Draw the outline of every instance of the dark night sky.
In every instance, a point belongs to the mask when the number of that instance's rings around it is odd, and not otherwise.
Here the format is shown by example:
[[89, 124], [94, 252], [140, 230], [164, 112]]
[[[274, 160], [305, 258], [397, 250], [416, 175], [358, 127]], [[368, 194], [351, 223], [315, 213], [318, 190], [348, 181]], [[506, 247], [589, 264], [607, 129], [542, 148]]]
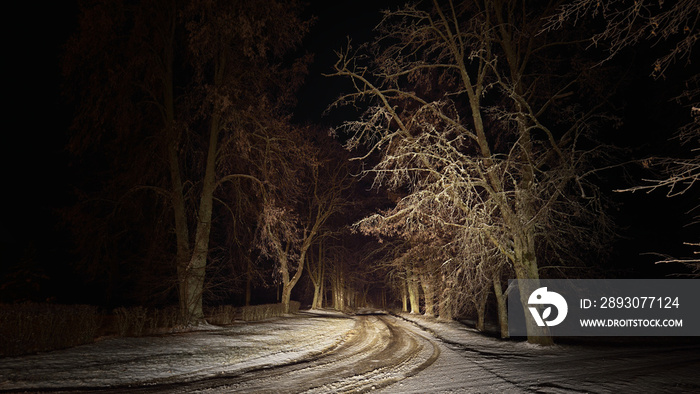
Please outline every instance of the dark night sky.
[[41, 4], [21, 2], [6, 9], [6, 18], [13, 22], [11, 34], [5, 34], [9, 52], [5, 58], [9, 69], [6, 77], [10, 90], [7, 94], [11, 102], [7, 112], [13, 121], [7, 123], [3, 137], [3, 152], [2, 156], [4, 208], [0, 217], [0, 233], [3, 255], [3, 268], [19, 264], [30, 257], [39, 264], [31, 267], [32, 271], [42, 271], [52, 277], [57, 277], [68, 271], [65, 264], [66, 240], [63, 233], [57, 229], [56, 209], [70, 202], [71, 171], [68, 166], [68, 157], [65, 152], [66, 132], [70, 114], [61, 99], [59, 82], [60, 78], [59, 61], [62, 45], [73, 27], [75, 15], [74, 2], [66, 1]]
[[[6, 78], [10, 85], [10, 108], [6, 110], [14, 121], [5, 123], [2, 163], [4, 174], [2, 185], [5, 202], [0, 221], [0, 239], [3, 245], [3, 263], [5, 267], [21, 261], [28, 247], [35, 249], [35, 259], [51, 278], [74, 277], [67, 264], [70, 257], [66, 253], [67, 239], [59, 227], [55, 210], [70, 203], [72, 186], [80, 175], [80, 170], [69, 166], [68, 157], [64, 149], [71, 112], [61, 101], [59, 59], [63, 43], [75, 26], [76, 7], [72, 1], [51, 2], [40, 6], [23, 2], [22, 7], [6, 14], [8, 20], [20, 21], [9, 35], [10, 53], [5, 58], [11, 69]], [[319, 74], [330, 71], [334, 58], [332, 51], [345, 44], [347, 35], [352, 35], [355, 42], [363, 42], [371, 37], [371, 27], [379, 20], [378, 10], [398, 2], [376, 1], [366, 8], [353, 1], [311, 1], [311, 11], [320, 18], [304, 44], [308, 50], [316, 53], [316, 62], [313, 66], [307, 84], [300, 93], [298, 119], [315, 122], [334, 123], [335, 119], [321, 118], [321, 112], [339, 93], [340, 82], [331, 81]], [[632, 277], [649, 275], [658, 276], [670, 272], [668, 268], [653, 265], [654, 258], [637, 254], [651, 251], [676, 252], [681, 240], [687, 240], [690, 230], [681, 228], [691, 196], [670, 201], [658, 192], [651, 196], [636, 194], [615, 197], [621, 202], [621, 223], [630, 227], [627, 234], [631, 239], [621, 241], [618, 268], [628, 272], [633, 268]], [[634, 122], [619, 132], [640, 142], [633, 144], [651, 147], [664, 142], [666, 138], [658, 135], [656, 126], [663, 126], [664, 120], [638, 118], [641, 122]], [[629, 100], [638, 110], [633, 110], [634, 114], [644, 113], [656, 103], [647, 101], [649, 94], [639, 94], [650, 88], [663, 90], [662, 82], [643, 80], [638, 88], [629, 92]]]

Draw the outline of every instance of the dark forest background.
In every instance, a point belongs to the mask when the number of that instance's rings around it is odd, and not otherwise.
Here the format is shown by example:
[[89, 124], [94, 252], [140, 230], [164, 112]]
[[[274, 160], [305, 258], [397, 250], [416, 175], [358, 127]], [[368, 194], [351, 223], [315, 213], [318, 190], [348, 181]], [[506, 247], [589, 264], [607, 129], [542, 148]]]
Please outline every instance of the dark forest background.
[[[85, 69], [66, 76], [65, 63], [85, 64], [86, 60], [67, 50], [67, 44], [79, 27], [80, 10], [77, 2], [48, 2], [14, 9], [5, 16], [16, 23], [6, 35], [10, 107], [4, 133], [3, 176], [4, 207], [0, 227], [0, 302], [41, 301], [109, 306], [177, 303], [178, 281], [173, 262], [174, 246], [155, 244], [172, 238], [171, 217], [151, 197], [140, 197], [122, 207], [115, 234], [101, 234], [109, 245], [97, 252], [90, 237], [98, 235], [91, 226], [105, 219], [92, 217], [96, 211], [83, 209], [86, 199], [107, 198], [104, 186], [131, 170], [136, 178], [148, 168], [143, 162], [127, 160], [137, 153], [127, 150], [142, 136], [125, 136], [123, 141], [83, 140], [103, 150], [75, 153], [76, 119], [88, 91], [70, 92]], [[259, 161], [233, 159], [230, 169], [236, 173], [255, 175], [270, 186], [264, 197], [250, 184], [241, 183], [217, 196], [250, 205], [237, 210], [238, 225], [227, 221], [228, 208], [214, 207], [204, 304], [237, 304], [279, 302], [284, 285], [279, 269], [279, 249], [291, 248], [288, 274], [294, 275], [293, 258], [300, 258], [305, 268], [297, 286], [292, 285], [291, 297], [310, 307], [320, 260], [325, 259], [326, 300], [332, 302], [333, 280], [346, 280], [343, 285], [365, 295], [366, 303], [400, 305], [402, 293], [395, 283], [395, 263], [385, 264], [391, 251], [381, 250], [393, 239], [350, 231], [354, 223], [383, 209], [391, 209], [408, 189], [372, 188], [372, 175], [361, 178], [354, 176], [380, 159], [371, 159], [362, 164], [348, 159], [359, 154], [342, 148], [348, 136], [329, 137], [331, 129], [358, 115], [358, 109], [345, 108], [323, 114], [334, 99], [353, 88], [347, 81], [322, 75], [332, 73], [336, 55], [350, 36], [356, 44], [372, 41], [383, 9], [397, 10], [401, 3], [384, 1], [365, 4], [354, 2], [313, 2], [299, 7], [298, 21], [312, 21], [306, 33], [286, 31], [294, 45], [287, 49], [284, 42], [277, 42], [279, 55], [272, 55], [276, 69], [268, 69], [271, 86], [259, 88], [271, 98], [290, 97], [259, 111], [277, 114], [269, 123], [288, 131], [292, 145], [278, 145], [278, 169], [289, 168], [290, 174], [255, 172], [252, 166]], [[698, 239], [697, 226], [691, 226], [698, 199], [697, 187], [681, 195], [667, 198], [668, 189], [613, 192], [645, 184], [643, 180], [667, 177], [662, 166], [655, 166], [652, 157], [691, 157], [698, 152], [674, 139], [679, 128], [693, 120], [687, 108], [672, 99], [681, 94], [698, 68], [689, 58], [673, 64], [662, 77], [651, 77], [654, 61], [668, 51], [672, 43], [662, 42], [654, 46], [644, 43], [627, 47], [603, 66], [611, 79], [620, 83], [607, 108], [620, 120], [614, 127], [607, 126], [598, 134], [601, 142], [615, 147], [611, 164], [627, 163], [601, 172], [596, 182], [608, 201], [606, 208], [619, 233], [599, 260], [591, 261], [580, 277], [635, 278], [661, 278], [694, 275], [693, 267], [677, 263], [656, 264], [667, 256], [692, 257], [693, 249], [682, 244]], [[193, 164], [206, 149], [204, 130], [208, 117], [196, 103], [188, 107], [192, 135], [204, 138], [191, 143], [196, 147], [185, 160]], [[322, 204], [312, 197], [337, 188], [332, 197], [333, 211], [320, 225], [317, 236], [304, 246]], [[191, 79], [177, 88], [212, 84], [208, 70], [197, 70], [197, 64], [181, 62], [180, 76]], [[203, 100], [217, 105], [206, 90], [183, 96], [181, 100]], [[595, 32], [601, 21], [562, 28]], [[203, 176], [204, 169], [184, 166], [194, 179]], [[252, 300], [246, 300], [246, 280], [252, 278]], [[99, 49], [99, 43], [119, 42], [96, 39], [94, 50], [112, 51], [108, 45]], [[109, 197], [116, 198], [127, 189], [115, 185]], [[256, 143], [232, 148], [239, 156]], [[289, 70], [289, 85], [274, 79]], [[258, 232], [271, 222], [267, 239]], [[251, 81], [240, 80], [240, 88], [246, 90]], [[192, 233], [197, 224], [193, 216], [189, 218]], [[189, 20], [196, 22], [210, 16], [200, 15]], [[261, 59], [251, 55], [251, 68]], [[78, 127], [94, 128], [95, 124], [82, 123]], [[591, 58], [598, 56], [601, 49], [591, 51]], [[256, 70], [248, 69], [255, 81]]]

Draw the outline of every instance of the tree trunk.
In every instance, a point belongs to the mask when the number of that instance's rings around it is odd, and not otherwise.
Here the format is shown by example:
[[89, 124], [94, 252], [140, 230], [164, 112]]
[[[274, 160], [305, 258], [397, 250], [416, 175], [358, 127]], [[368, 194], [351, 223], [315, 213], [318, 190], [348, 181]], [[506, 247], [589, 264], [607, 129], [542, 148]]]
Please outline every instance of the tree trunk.
[[314, 294], [311, 306], [312, 309], [322, 309], [322, 300], [324, 276], [324, 267], [325, 265], [323, 261], [323, 245], [322, 241], [319, 241], [318, 249], [319, 247], [318, 259], [314, 267], [311, 263], [312, 259], [310, 257], [307, 261], [308, 265], [309, 277], [310, 277], [314, 287]]
[[419, 293], [419, 283], [418, 279], [412, 271], [408, 271], [408, 278], [407, 282], [409, 298], [411, 309], [411, 314], [420, 314], [420, 307], [419, 302], [420, 298]]
[[321, 298], [321, 284], [314, 283], [314, 292], [313, 299], [311, 304], [311, 308], [314, 309], [321, 309], [321, 307], [319, 306]]
[[432, 283], [426, 275], [421, 275], [420, 280], [424, 295], [425, 309], [424, 315], [430, 317], [435, 316], [434, 288]]
[[477, 312], [477, 318], [476, 329], [481, 332], [485, 332], [485, 320], [486, 306], [488, 298], [488, 293], [485, 289], [484, 291], [477, 295], [477, 299], [475, 301]]
[[318, 301], [315, 307], [317, 309], [322, 309], [324, 305], [325, 281], [325, 263], [322, 263], [321, 267], [322, 269], [318, 293]]
[[515, 239], [515, 259], [514, 266], [517, 278], [535, 280], [531, 282], [519, 281], [520, 299], [523, 307], [527, 329], [527, 335], [529, 343], [544, 345], [553, 345], [553, 340], [547, 327], [540, 327], [537, 325], [528, 309], [528, 300], [531, 293], [539, 287], [539, 277], [537, 263], [537, 259], [534, 250], [534, 246], [531, 235]]
[[454, 312], [455, 308], [454, 301], [454, 295], [449, 295], [446, 299], [444, 303], [444, 307], [441, 308], [441, 312], [440, 316], [441, 320], [446, 321], [452, 321], [455, 316]]
[[314, 309], [320, 309], [322, 308], [321, 304], [322, 294], [322, 284], [319, 282], [315, 282], [313, 283], [314, 287], [314, 292], [313, 299], [311, 304], [311, 308]]
[[202, 300], [207, 259], [208, 256], [214, 191], [216, 187], [216, 164], [217, 144], [220, 127], [219, 122], [220, 118], [218, 114], [213, 114], [210, 126], [210, 134], [207, 161], [199, 205], [198, 219], [195, 236], [195, 242], [192, 257], [185, 271], [184, 283], [185, 287], [186, 311], [185, 315], [187, 323], [199, 323], [203, 318]]
[[282, 289], [281, 302], [283, 305], [283, 310], [285, 314], [288, 314], [290, 310], [291, 292], [293, 286], [285, 285]]
[[508, 325], [507, 298], [506, 294], [503, 293], [501, 284], [500, 279], [498, 275], [494, 275], [493, 280], [494, 291], [496, 298], [497, 302], [498, 316], [500, 331], [501, 338], [509, 338]]
[[407, 284], [406, 280], [401, 280], [401, 285], [402, 305], [402, 312], [408, 312], [408, 301]]
[[321, 282], [317, 285], [315, 285], [314, 290], [314, 295], [312, 305], [312, 309], [322, 309], [323, 307], [323, 302], [322, 304], [323, 299], [322, 294], [323, 296], [323, 282]]
[[333, 279], [333, 287], [332, 291], [333, 301], [333, 308], [336, 310], [340, 310], [342, 309], [340, 301], [340, 291], [341, 293], [340, 284], [340, 278], [338, 277], [338, 273], [336, 272]]
[[443, 275], [441, 282], [441, 289], [439, 299], [439, 311], [440, 309], [439, 318], [442, 321], [452, 321], [454, 317], [455, 312], [454, 299], [454, 282]]
[[440, 313], [439, 317], [441, 321], [452, 321], [454, 318], [454, 297], [451, 291], [446, 291], [443, 296], [442, 301], [441, 299]]
[[333, 283], [333, 308], [339, 311], [343, 311], [345, 308], [345, 297], [344, 290], [345, 292], [344, 278], [343, 272], [341, 267], [336, 267]]
[[299, 259], [297, 263], [296, 271], [290, 279], [286, 255], [284, 258], [285, 264], [282, 266], [283, 270], [283, 285], [281, 302], [283, 305], [284, 313], [289, 313], [290, 308], [291, 292], [292, 290], [298, 282], [302, 275], [307, 252], [316, 234], [315, 230], [305, 236], [300, 252]]
[[357, 303], [358, 294], [356, 290], [352, 288], [346, 287], [345, 290], [345, 294], [346, 306], [352, 309], [356, 307]]
[[291, 292], [301, 276], [303, 269], [303, 263], [299, 262], [297, 265], [297, 269], [295, 273], [291, 278], [289, 277], [288, 266], [287, 260], [285, 255], [284, 260], [286, 263], [282, 264], [283, 274], [283, 278], [281, 298], [280, 302], [283, 304], [284, 313], [289, 313], [290, 307], [291, 296]]
[[340, 270], [340, 274], [338, 278], [337, 289], [337, 305], [336, 309], [341, 311], [345, 310], [346, 304], [345, 283], [344, 272]]

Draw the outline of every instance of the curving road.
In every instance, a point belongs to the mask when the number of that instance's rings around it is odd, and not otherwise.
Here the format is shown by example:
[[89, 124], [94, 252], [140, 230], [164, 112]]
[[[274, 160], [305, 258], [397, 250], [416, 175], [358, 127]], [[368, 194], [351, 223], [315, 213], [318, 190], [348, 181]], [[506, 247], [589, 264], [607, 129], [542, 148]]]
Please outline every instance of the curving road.
[[130, 392], [205, 393], [234, 392], [238, 393], [313, 392], [361, 392], [379, 389], [411, 376], [423, 370], [437, 360], [440, 354], [440, 349], [436, 340], [392, 316], [378, 314], [357, 316], [355, 326], [338, 346], [316, 357], [297, 362], [293, 364], [248, 371], [243, 374], [231, 376], [219, 376], [188, 383], [174, 383], [148, 387], [131, 388]]

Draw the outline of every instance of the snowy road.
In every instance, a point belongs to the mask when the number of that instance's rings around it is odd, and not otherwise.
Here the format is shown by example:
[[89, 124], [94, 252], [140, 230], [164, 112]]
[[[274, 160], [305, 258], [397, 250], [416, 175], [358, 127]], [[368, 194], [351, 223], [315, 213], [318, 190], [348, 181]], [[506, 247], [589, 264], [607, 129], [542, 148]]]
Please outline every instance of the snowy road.
[[144, 338], [114, 338], [75, 348], [29, 356], [0, 359], [0, 391], [21, 392], [164, 392], [173, 393], [266, 392], [295, 393], [376, 391], [389, 393], [462, 392], [474, 393], [645, 392], [700, 392], [700, 342], [692, 341], [684, 345], [612, 346], [556, 346], [544, 348], [521, 342], [501, 341], [480, 335], [458, 323], [440, 323], [417, 316], [363, 315], [354, 317], [326, 312], [301, 314], [258, 323], [240, 324], [222, 328], [212, 326], [203, 331]]
[[522, 342], [502, 341], [477, 335], [475, 331], [457, 323], [440, 323], [418, 316], [403, 316], [420, 325], [421, 329], [429, 331], [440, 341], [441, 355], [435, 363], [420, 373], [386, 389], [385, 392], [399, 393], [452, 392], [480, 393], [700, 393], [700, 338], [685, 338], [672, 345], [660, 340], [652, 340], [647, 344], [629, 345], [635, 342], [590, 346], [557, 345], [550, 347], [542, 347]]
[[258, 370], [241, 376], [211, 379], [186, 386], [168, 387], [168, 392], [247, 392], [251, 393], [270, 392], [299, 392], [316, 393], [339, 392], [363, 392], [385, 387], [423, 370], [437, 359], [440, 353], [438, 345], [424, 333], [404, 328], [395, 318], [384, 315], [356, 316], [356, 324], [347, 337], [336, 349], [321, 356], [295, 364], [267, 370]]

